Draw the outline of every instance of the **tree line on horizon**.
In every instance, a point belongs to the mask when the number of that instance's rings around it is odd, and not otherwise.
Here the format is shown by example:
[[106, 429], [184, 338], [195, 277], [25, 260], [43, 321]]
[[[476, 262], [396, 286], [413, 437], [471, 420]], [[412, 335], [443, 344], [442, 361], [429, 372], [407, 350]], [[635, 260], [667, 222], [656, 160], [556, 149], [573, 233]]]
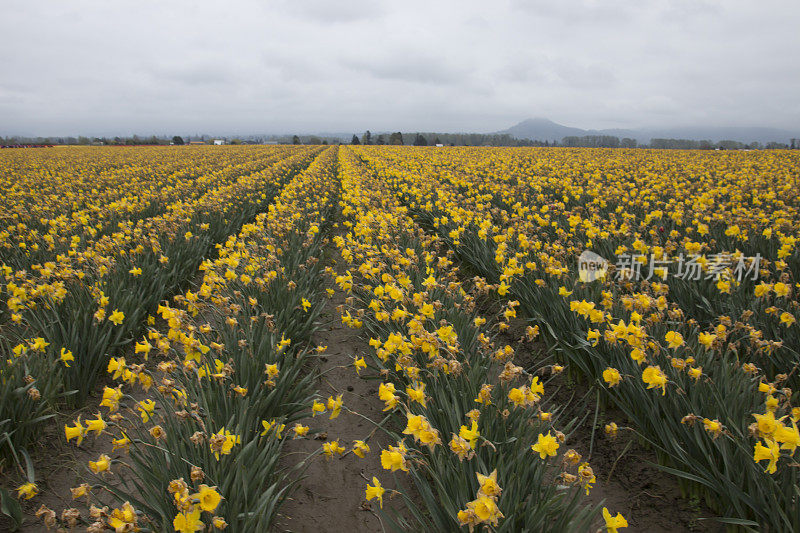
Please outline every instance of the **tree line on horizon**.
[[[800, 139], [791, 138], [788, 143], [773, 142], [763, 143], [756, 141], [747, 143], [731, 140], [718, 141], [664, 138], [652, 138], [649, 144], [638, 143], [636, 139], [604, 135], [568, 136], [559, 141], [519, 139], [507, 134], [453, 133], [405, 133], [399, 132], [372, 134], [368, 129], [360, 137], [354, 133], [349, 143], [355, 145], [469, 146], [506, 147], [574, 147], [627, 148], [725, 150], [750, 149], [800, 149]], [[100, 145], [123, 146], [148, 145], [179, 145], [195, 143], [213, 144], [215, 139], [222, 139], [227, 144], [346, 144], [345, 140], [338, 137], [311, 135], [285, 135], [229, 137], [216, 137], [208, 135], [166, 136], [145, 136], [133, 135], [124, 137], [26, 137], [18, 136], [0, 137], [0, 147], [64, 145]]]

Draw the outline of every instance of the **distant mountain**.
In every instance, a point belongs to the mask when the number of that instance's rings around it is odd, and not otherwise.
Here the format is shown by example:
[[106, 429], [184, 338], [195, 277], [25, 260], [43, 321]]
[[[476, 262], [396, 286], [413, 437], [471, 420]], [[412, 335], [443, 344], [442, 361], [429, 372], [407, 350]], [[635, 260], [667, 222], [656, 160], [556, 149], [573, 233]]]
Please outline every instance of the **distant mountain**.
[[505, 130], [497, 132], [503, 134], [509, 134], [516, 138], [524, 139], [539, 140], [543, 141], [548, 140], [550, 141], [555, 140], [560, 141], [563, 137], [575, 135], [580, 136], [587, 135], [586, 130], [578, 128], [564, 126], [544, 118], [531, 118], [523, 121]]
[[725, 140], [732, 140], [747, 143], [757, 141], [762, 143], [775, 142], [789, 143], [790, 138], [800, 138], [800, 131], [791, 131], [773, 128], [757, 127], [698, 127], [647, 129], [592, 129], [588, 130], [565, 126], [544, 118], [534, 118], [525, 120], [505, 130], [496, 133], [503, 134], [509, 134], [515, 138], [545, 141], [560, 141], [567, 136], [604, 135], [610, 135], [622, 138], [627, 137], [635, 139], [640, 143], [649, 143], [652, 138], [661, 138], [720, 141]]

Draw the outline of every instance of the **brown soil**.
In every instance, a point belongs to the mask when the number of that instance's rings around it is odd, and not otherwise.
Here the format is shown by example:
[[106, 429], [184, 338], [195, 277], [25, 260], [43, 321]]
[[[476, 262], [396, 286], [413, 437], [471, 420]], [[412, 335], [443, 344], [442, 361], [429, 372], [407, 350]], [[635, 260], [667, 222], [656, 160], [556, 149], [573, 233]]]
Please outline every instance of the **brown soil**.
[[[274, 527], [276, 531], [307, 532], [369, 532], [390, 530], [379, 517], [377, 501], [365, 502], [365, 487], [376, 475], [387, 490], [384, 496], [384, 512], [402, 512], [403, 505], [399, 497], [392, 498], [391, 489], [407, 490], [393, 484], [392, 478], [386, 475], [380, 464], [380, 448], [393, 443], [384, 432], [375, 428], [385, 417], [377, 392], [379, 381], [362, 379], [369, 376], [369, 369], [363, 370], [359, 379], [352, 363], [355, 356], [368, 355], [372, 349], [358, 331], [342, 325], [336, 307], [344, 303], [344, 294], [337, 290], [333, 298], [328, 301], [321, 317], [325, 323], [312, 340], [317, 345], [327, 346], [325, 353], [318, 358], [318, 369], [321, 374], [317, 387], [323, 404], [329, 395], [342, 394], [345, 408], [336, 419], [330, 420], [328, 412], [300, 422], [319, 432], [316, 439], [288, 441], [285, 450], [284, 465], [296, 464], [303, 456], [321, 450], [322, 442], [336, 440], [349, 451], [343, 455], [327, 459], [321, 453], [309, 458], [306, 470], [291, 498], [282, 507], [279, 519]], [[371, 451], [362, 459], [349, 452], [355, 439], [367, 440]]]

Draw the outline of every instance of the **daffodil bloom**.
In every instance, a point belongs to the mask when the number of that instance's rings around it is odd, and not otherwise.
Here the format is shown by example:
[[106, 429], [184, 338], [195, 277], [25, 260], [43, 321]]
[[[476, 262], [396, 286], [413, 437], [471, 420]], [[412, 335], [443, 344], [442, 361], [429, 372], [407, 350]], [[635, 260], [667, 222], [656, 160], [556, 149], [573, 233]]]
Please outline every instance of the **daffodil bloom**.
[[87, 428], [85, 432], [94, 431], [96, 436], [99, 436], [102, 432], [107, 427], [107, 423], [103, 420], [100, 413], [97, 413], [97, 418], [93, 420], [88, 418], [86, 421]]
[[265, 367], [265, 372], [267, 375], [269, 379], [273, 379], [277, 377], [279, 374], [279, 369], [277, 364], [276, 363], [274, 364], [266, 364]]
[[33, 483], [27, 482], [17, 488], [17, 497], [20, 498], [24, 497], [27, 501], [37, 495], [39, 491], [37, 486]]
[[368, 366], [367, 365], [363, 357], [359, 357], [361, 358], [354, 358], [354, 362], [353, 363], [356, 369], [357, 373], [357, 375], [360, 375], [361, 370], [366, 368]]
[[143, 342], [135, 344], [135, 354], [143, 353], [145, 360], [147, 360], [150, 352], [153, 347], [146, 339]]
[[264, 437], [272, 428], [276, 428], [276, 436], [279, 440], [281, 437], [281, 433], [285, 428], [285, 424], [280, 424], [278, 425], [276, 420], [266, 421], [267, 420], [262, 420], [263, 431], [259, 434]]
[[471, 428], [468, 429], [467, 427], [463, 425], [460, 427], [459, 436], [465, 440], [469, 442], [470, 448], [474, 450], [476, 442], [480, 435], [477, 422], [473, 419], [471, 423]]
[[505, 516], [500, 511], [494, 499], [484, 496], [479, 496], [476, 500], [467, 503], [467, 508], [473, 511], [479, 522], [486, 523], [496, 527], [499, 520]]
[[711, 420], [707, 418], [703, 419], [704, 428], [706, 431], [712, 434], [715, 439], [723, 432], [723, 427], [719, 420]]
[[111, 461], [110, 457], [104, 454], [101, 454], [97, 461], [89, 461], [88, 464], [91, 471], [96, 474], [110, 470]]
[[379, 387], [379, 398], [384, 401], [386, 406], [383, 410], [385, 411], [390, 410], [395, 408], [399, 402], [399, 397], [395, 394], [396, 390], [393, 383], [382, 383]]
[[201, 484], [197, 493], [192, 496], [193, 499], [197, 499], [202, 510], [208, 512], [214, 512], [223, 498], [216, 490], [216, 486], [210, 487], [204, 484]]
[[116, 451], [117, 449], [121, 449], [127, 452], [132, 441], [130, 439], [127, 435], [123, 433], [122, 437], [117, 439], [112, 439], [112, 451]]
[[537, 443], [531, 446], [532, 450], [539, 453], [541, 459], [545, 459], [549, 456], [555, 456], [559, 447], [559, 445], [555, 437], [552, 436], [549, 431], [546, 435], [542, 434], [539, 434]]
[[489, 384], [483, 384], [479, 392], [477, 398], [473, 401], [486, 405], [492, 405], [491, 395], [493, 386]]
[[780, 426], [774, 433], [775, 440], [781, 443], [781, 450], [789, 450], [789, 453], [793, 454], [798, 446], [800, 446], [800, 433], [795, 422], [793, 420], [791, 428], [784, 426]]
[[360, 440], [354, 440], [353, 449], [353, 453], [357, 456], [361, 458], [365, 458], [365, 453], [369, 453], [370, 449], [369, 445], [364, 442], [366, 441]]
[[121, 386], [116, 388], [112, 388], [105, 386], [103, 396], [100, 406], [108, 407], [110, 412], [114, 412], [118, 410], [119, 406], [119, 403], [123, 396], [123, 394], [121, 390]]
[[315, 399], [312, 405], [312, 417], [316, 416], [316, 414], [320, 414], [325, 412], [326, 409], [325, 404]]
[[67, 368], [71, 367], [70, 366], [69, 363], [70, 361], [74, 361], [74, 357], [71, 351], [64, 349], [66, 348], [61, 348], [60, 357], [60, 359]]
[[342, 395], [340, 394], [334, 399], [331, 395], [327, 401], [327, 407], [331, 412], [329, 419], [333, 419], [338, 417], [341, 411], [343, 404]]
[[138, 517], [134, 508], [127, 500], [121, 508], [115, 508], [111, 513], [108, 519], [108, 526], [114, 528], [115, 531], [134, 531], [138, 528], [134, 527], [138, 521]]
[[565, 464], [570, 464], [577, 465], [580, 461], [582, 456], [577, 452], [573, 449], [569, 449], [563, 456], [563, 460]]
[[771, 474], [775, 473], [777, 469], [777, 462], [780, 456], [780, 451], [777, 442], [771, 439], [765, 439], [766, 447], [760, 441], [755, 445], [754, 452], [754, 460], [757, 462], [768, 460], [766, 471]]
[[628, 524], [625, 518], [618, 512], [616, 516], [612, 517], [608, 509], [605, 506], [602, 511], [602, 514], [605, 521], [605, 525], [608, 533], [617, 533], [619, 528], [627, 528]]
[[428, 318], [433, 318], [435, 311], [433, 305], [429, 303], [424, 303], [420, 308], [419, 313]]
[[112, 379], [116, 380], [117, 379], [122, 376], [123, 373], [126, 368], [126, 362], [124, 357], [117, 358], [111, 357], [108, 364], [107, 368], [107, 372], [112, 375]]
[[475, 472], [480, 486], [478, 496], [485, 496], [496, 500], [501, 494], [502, 490], [497, 481], [497, 470], [495, 468], [488, 476]]
[[773, 285], [773, 290], [778, 297], [787, 297], [790, 292], [790, 286], [782, 282], [778, 282]]
[[161, 425], [156, 425], [149, 430], [150, 435], [155, 439], [158, 440], [166, 437], [166, 432], [165, 434], [164, 430]]
[[146, 399], [141, 401], [137, 403], [137, 408], [140, 412], [141, 417], [143, 422], [147, 423], [153, 415], [156, 404], [152, 399]]
[[585, 489], [586, 496], [590, 493], [590, 489], [592, 488], [592, 484], [596, 483], [596, 477], [592, 469], [587, 462], [579, 464], [578, 471], [580, 483]]
[[46, 342], [44, 338], [38, 337], [29, 342], [31, 350], [36, 351], [44, 352], [46, 347], [50, 345], [50, 343]]
[[692, 379], [697, 380], [702, 376], [702, 367], [692, 367], [688, 370], [688, 374]]
[[424, 407], [426, 406], [425, 395], [424, 388], [425, 390], [425, 384], [421, 382], [414, 382], [412, 386], [407, 386], [406, 391], [408, 395], [410, 401], [420, 403]]
[[754, 294], [757, 298], [761, 298], [767, 294], [771, 291], [773, 287], [771, 284], [767, 284], [763, 282], [756, 286], [754, 290]]
[[378, 499], [381, 509], [383, 502], [382, 497], [385, 492], [385, 490], [381, 485], [377, 477], [373, 476], [372, 480], [373, 484], [371, 487], [368, 483], [365, 493], [365, 498], [369, 501], [376, 498]]
[[610, 387], [613, 387], [617, 385], [621, 382], [622, 378], [618, 370], [614, 368], [608, 367], [603, 371], [602, 376], [604, 381], [609, 384]]
[[281, 352], [288, 347], [291, 343], [291, 339], [286, 339], [284, 335], [282, 335], [282, 337], [277, 346], [277, 352]]
[[400, 450], [400, 448], [391, 446], [387, 449], [382, 450], [381, 455], [381, 464], [384, 469], [393, 471], [400, 470], [408, 472], [405, 456]]
[[679, 333], [674, 331], [670, 331], [665, 334], [665, 339], [668, 343], [669, 348], [676, 349], [684, 344], [683, 336]]
[[88, 498], [91, 491], [91, 486], [86, 483], [83, 483], [77, 487], [75, 487], [70, 489], [71, 493], [72, 499], [78, 499], [85, 496]]
[[79, 416], [74, 426], [72, 427], [65, 425], [65, 434], [68, 443], [73, 437], [77, 439], [77, 444], [79, 447], [82, 442], [87, 430], [81, 423], [80, 417]]
[[775, 418], [774, 412], [769, 411], [764, 414], [753, 414], [754, 418], [756, 418], [758, 432], [765, 437], [771, 437], [778, 428], [780, 423]]
[[716, 334], [707, 333], [703, 332], [698, 335], [698, 341], [707, 349], [711, 348], [714, 341], [716, 340], [717, 336]]
[[648, 385], [647, 389], [658, 387], [662, 389], [662, 395], [665, 395], [666, 389], [667, 377], [661, 370], [659, 366], [649, 366], [643, 371], [642, 380]]
[[293, 430], [295, 434], [293, 438], [299, 438], [304, 436], [308, 434], [309, 428], [308, 426], [303, 426], [302, 424], [296, 423], [294, 427], [291, 429]]
[[337, 439], [333, 441], [323, 443], [323, 452], [328, 460], [331, 458], [333, 454], [337, 454], [341, 455], [345, 452], [345, 448], [341, 446]]
[[510, 388], [508, 395], [508, 399], [517, 407], [527, 405], [527, 396], [528, 388], [525, 386], [518, 388]]
[[233, 434], [223, 427], [217, 433], [213, 434], [209, 440], [211, 450], [218, 461], [220, 458], [220, 454], [225, 455], [230, 455], [234, 445], [241, 444], [241, 436]]
[[173, 519], [173, 527], [177, 533], [193, 533], [197, 531], [202, 531], [205, 527], [204, 523], [200, 520], [201, 510], [200, 508], [195, 508], [190, 512], [181, 512]]
[[471, 449], [470, 442], [459, 436], [454, 434], [449, 444], [450, 450], [458, 456], [460, 461], [471, 458], [475, 452]]
[[109, 317], [109, 321], [113, 323], [118, 326], [122, 324], [123, 321], [125, 316], [123, 312], [122, 312], [117, 309], [115, 309], [111, 314]]

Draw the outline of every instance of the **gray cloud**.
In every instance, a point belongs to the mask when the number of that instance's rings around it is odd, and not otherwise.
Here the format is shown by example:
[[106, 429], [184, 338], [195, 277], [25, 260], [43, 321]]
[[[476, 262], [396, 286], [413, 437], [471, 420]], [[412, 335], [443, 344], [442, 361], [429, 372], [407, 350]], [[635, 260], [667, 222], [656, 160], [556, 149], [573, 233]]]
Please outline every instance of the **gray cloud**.
[[355, 71], [378, 79], [427, 84], [450, 84], [462, 82], [467, 82], [467, 70], [454, 66], [445, 59], [437, 56], [435, 52], [424, 54], [408, 51], [398, 51], [372, 58], [354, 57], [342, 61], [342, 65]]
[[302, 21], [312, 20], [328, 24], [335, 23], [348, 23], [357, 21], [374, 19], [384, 14], [385, 10], [381, 3], [369, 0], [350, 0], [346, 2], [331, 2], [327, 0], [306, 0], [302, 1], [292, 0], [283, 0], [278, 2], [272, 2], [276, 7]]
[[15, 134], [239, 133], [388, 130], [493, 131], [532, 116], [545, 116], [562, 123], [586, 128], [699, 125], [757, 125], [793, 128], [800, 124], [800, 65], [795, 58], [800, 47], [800, 8], [791, 0], [726, 0], [500, 0], [491, 4], [470, 0], [386, 2], [363, 0], [336, 3], [320, 0], [235, 0], [223, 3], [74, 0], [69, 2], [5, 0], [0, 28], [0, 135]]

